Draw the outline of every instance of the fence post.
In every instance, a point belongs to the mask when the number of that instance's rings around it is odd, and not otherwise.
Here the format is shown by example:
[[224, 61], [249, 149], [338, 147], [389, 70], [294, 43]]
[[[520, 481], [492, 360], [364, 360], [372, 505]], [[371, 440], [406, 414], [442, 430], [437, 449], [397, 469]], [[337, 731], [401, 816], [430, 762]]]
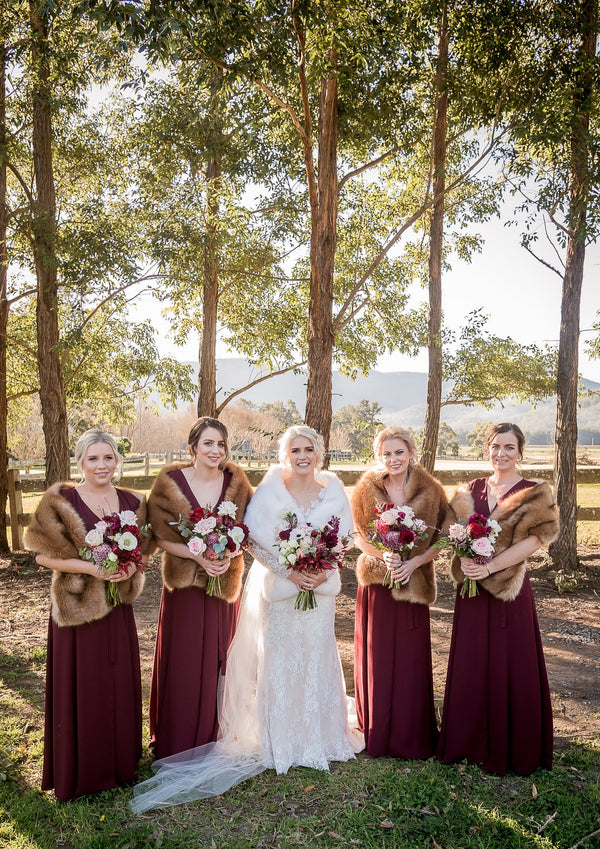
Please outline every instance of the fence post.
[[150, 472], [150, 457], [148, 452], [146, 452], [145, 456], [144, 469], [144, 473], [146, 477], [149, 476]]
[[12, 550], [15, 551], [23, 549], [23, 530], [20, 524], [19, 519], [22, 512], [22, 495], [20, 477], [20, 473], [18, 469], [8, 469], [8, 486], [9, 504]]

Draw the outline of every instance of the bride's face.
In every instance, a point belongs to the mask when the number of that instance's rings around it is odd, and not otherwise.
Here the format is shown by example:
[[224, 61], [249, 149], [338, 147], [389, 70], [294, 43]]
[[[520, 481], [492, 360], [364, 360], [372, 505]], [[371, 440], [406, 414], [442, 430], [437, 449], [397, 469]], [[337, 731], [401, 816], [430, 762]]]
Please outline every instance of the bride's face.
[[307, 437], [301, 436], [296, 436], [290, 443], [288, 451], [288, 457], [292, 473], [302, 476], [310, 475], [314, 476], [316, 468], [316, 454], [315, 449], [312, 443]]

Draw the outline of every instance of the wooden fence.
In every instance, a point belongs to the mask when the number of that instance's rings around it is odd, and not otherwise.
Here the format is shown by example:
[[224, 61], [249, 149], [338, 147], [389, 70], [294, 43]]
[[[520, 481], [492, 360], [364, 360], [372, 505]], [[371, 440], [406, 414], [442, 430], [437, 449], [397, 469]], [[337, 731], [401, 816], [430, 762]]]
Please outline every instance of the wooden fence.
[[[41, 492], [45, 487], [42, 479], [21, 478], [19, 469], [10, 469], [8, 473], [9, 489], [7, 523], [11, 531], [12, 551], [23, 549], [23, 530], [30, 522], [31, 514], [23, 512], [22, 493]], [[434, 475], [443, 485], [452, 486], [460, 482], [481, 476], [481, 469], [473, 470], [466, 469], [458, 470], [437, 470]], [[151, 487], [156, 475], [148, 475], [146, 466], [145, 475], [127, 475], [122, 477], [120, 483], [124, 486], [135, 490], [148, 491]], [[600, 469], [586, 469], [577, 470], [577, 484], [590, 483], [600, 483]], [[335, 471], [345, 486], [354, 486], [363, 471], [359, 470], [339, 469]], [[578, 521], [600, 521], [600, 507], [578, 507]], [[265, 469], [245, 469], [251, 484], [256, 487], [265, 473]], [[553, 477], [552, 469], [536, 469], [532, 477], [552, 481]]]

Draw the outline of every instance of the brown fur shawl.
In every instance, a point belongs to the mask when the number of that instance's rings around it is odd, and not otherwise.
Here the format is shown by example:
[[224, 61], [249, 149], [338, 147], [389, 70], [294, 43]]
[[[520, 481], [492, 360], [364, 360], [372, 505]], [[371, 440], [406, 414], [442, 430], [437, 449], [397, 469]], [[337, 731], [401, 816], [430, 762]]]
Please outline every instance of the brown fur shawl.
[[[419, 466], [411, 466], [406, 483], [406, 504], [414, 510], [416, 517], [425, 521], [429, 529], [429, 536], [414, 546], [413, 555], [421, 554], [438, 538], [447, 510], [447, 501], [443, 488], [439, 482]], [[367, 540], [369, 531], [368, 525], [375, 517], [374, 509], [377, 504], [389, 503], [390, 499], [383, 484], [388, 472], [380, 469], [366, 471], [356, 485], [352, 499], [352, 507], [357, 531]], [[391, 590], [394, 600], [432, 605], [436, 597], [436, 584], [433, 560], [414, 571], [407, 585]], [[382, 559], [360, 553], [357, 566], [357, 578], [360, 585], [382, 584], [388, 570]]]
[[[34, 514], [25, 534], [25, 542], [28, 548], [54, 558], [64, 559], [79, 558], [79, 549], [84, 548], [87, 531], [82, 519], [69, 502], [60, 494], [60, 490], [75, 486], [72, 482], [55, 483], [45, 492]], [[51, 587], [52, 610], [50, 615], [59, 626], [74, 626], [101, 619], [113, 609], [106, 597], [106, 582], [89, 574], [53, 571]], [[135, 572], [130, 578], [116, 584], [122, 604], [132, 604], [143, 589], [145, 578], [141, 572]], [[139, 527], [147, 523], [147, 505], [143, 495], [126, 490], [140, 499], [136, 512]]]
[[[535, 486], [520, 490], [497, 504], [488, 518], [496, 520], [502, 526], [494, 547], [496, 555], [531, 535], [537, 536], [543, 545], [547, 545], [557, 537], [559, 529], [558, 517], [553, 495], [549, 485], [544, 482], [537, 482]], [[512, 601], [517, 597], [521, 589], [526, 571], [526, 560], [501, 570], [478, 582], [495, 597], [503, 601]], [[446, 526], [458, 520], [465, 520], [475, 512], [473, 496], [466, 485], [460, 484], [450, 504], [449, 517], [446, 522]], [[458, 557], [453, 557], [451, 567], [452, 577], [458, 584], [462, 584], [464, 577]]]
[[[154, 537], [177, 543], [184, 542], [176, 527], [170, 523], [179, 521], [180, 516], [186, 517], [193, 508], [178, 486], [168, 473], [173, 470], [192, 466], [190, 462], [175, 463], [165, 467], [159, 472], [149, 496], [149, 514]], [[170, 590], [192, 586], [204, 589], [208, 581], [208, 574], [195, 560], [182, 558], [163, 552], [162, 575], [165, 587]], [[237, 506], [236, 519], [242, 522], [246, 507], [252, 495], [252, 488], [242, 468], [231, 461], [227, 461], [222, 469], [231, 473], [232, 477], [226, 490], [224, 499], [234, 502]], [[244, 566], [243, 554], [239, 554], [231, 559], [229, 569], [220, 577], [221, 597], [231, 603], [240, 596]]]

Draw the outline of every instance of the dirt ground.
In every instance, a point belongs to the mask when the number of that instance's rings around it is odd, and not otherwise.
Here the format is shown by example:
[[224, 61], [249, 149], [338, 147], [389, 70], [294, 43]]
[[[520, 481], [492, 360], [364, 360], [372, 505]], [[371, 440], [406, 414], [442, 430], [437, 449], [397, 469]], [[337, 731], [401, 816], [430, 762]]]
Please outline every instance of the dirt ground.
[[[531, 578], [536, 599], [552, 695], [555, 725], [555, 741], [558, 751], [572, 740], [587, 741], [600, 738], [600, 547], [581, 549], [581, 570], [569, 592], [558, 593], [554, 573], [548, 571], [543, 556], [532, 558]], [[23, 702], [24, 720], [41, 726], [43, 713], [43, 665], [34, 662], [46, 640], [50, 576], [48, 570], [38, 568], [30, 554], [22, 552], [0, 562], [0, 679], [15, 681], [15, 672], [25, 697]], [[440, 705], [443, 694], [451, 631], [454, 590], [443, 555], [438, 561], [438, 598], [431, 611], [434, 684], [436, 699]], [[140, 641], [144, 695], [147, 701], [161, 587], [159, 569], [148, 569], [145, 591], [134, 606]], [[355, 574], [350, 560], [342, 572], [342, 591], [338, 599], [336, 630], [349, 693], [353, 690], [352, 674], [354, 613], [356, 589]], [[33, 670], [20, 675], [17, 671], [28, 667]]]

